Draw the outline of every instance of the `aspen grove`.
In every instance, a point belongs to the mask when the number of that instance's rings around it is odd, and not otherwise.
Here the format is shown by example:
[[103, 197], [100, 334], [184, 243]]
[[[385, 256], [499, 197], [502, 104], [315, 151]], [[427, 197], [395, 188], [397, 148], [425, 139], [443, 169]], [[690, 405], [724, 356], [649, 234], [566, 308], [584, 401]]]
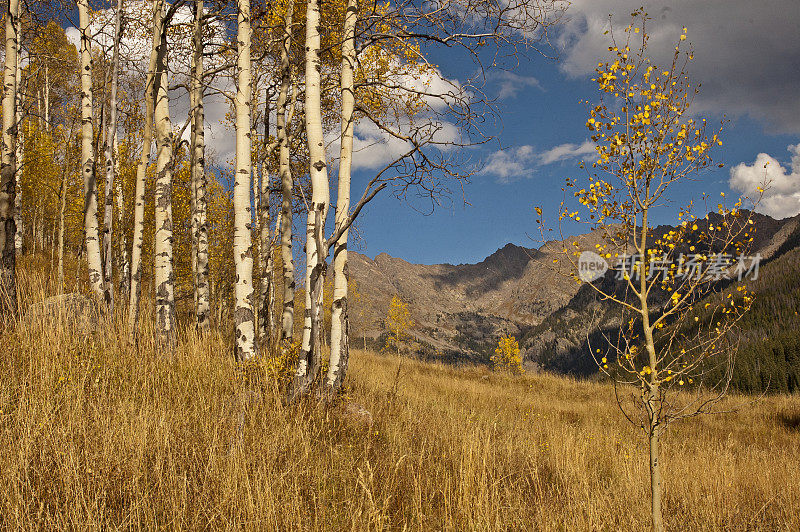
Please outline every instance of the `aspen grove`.
[[[216, 330], [233, 338], [232, 356], [240, 363], [277, 358], [294, 369], [288, 397], [296, 398], [316, 391], [332, 398], [345, 382], [349, 353], [348, 279], [347, 250], [351, 226], [365, 206], [382, 190], [399, 198], [420, 197], [435, 205], [476, 171], [456, 150], [488, 141], [480, 123], [493, 111], [488, 99], [472, 82], [449, 80], [426, 57], [436, 46], [457, 50], [484, 68], [476, 51], [490, 44], [498, 49], [536, 46], [562, 10], [554, 1], [534, 0], [509, 3], [481, 0], [419, 5], [413, 2], [317, 2], [239, 0], [235, 2], [118, 0], [110, 4], [80, 0], [74, 5], [8, 3], [5, 18], [4, 120], [0, 250], [0, 316], [11, 325], [26, 306], [15, 291], [15, 256], [47, 250], [59, 271], [57, 293], [88, 292], [106, 317], [125, 316], [127, 342], [134, 347], [144, 340], [141, 308], [144, 297], [155, 303], [154, 339], [167, 354], [176, 347], [178, 323], [192, 323], [200, 333]], [[385, 165], [373, 171], [359, 191], [352, 188], [355, 128], [364, 123], [401, 148]], [[205, 140], [208, 104], [226, 110], [222, 123], [236, 141], [231, 160], [224, 160]], [[55, 18], [60, 7], [77, 14], [78, 40], [74, 48]], [[71, 271], [65, 264], [71, 256], [79, 259]], [[481, 20], [461, 16], [467, 12], [481, 13]]]

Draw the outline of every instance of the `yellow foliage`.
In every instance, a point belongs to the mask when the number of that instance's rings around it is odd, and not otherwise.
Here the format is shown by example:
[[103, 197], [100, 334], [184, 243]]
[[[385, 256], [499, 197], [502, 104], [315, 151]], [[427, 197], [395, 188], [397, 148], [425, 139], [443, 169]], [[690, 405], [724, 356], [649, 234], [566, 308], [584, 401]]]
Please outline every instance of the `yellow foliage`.
[[518, 375], [524, 373], [524, 369], [522, 367], [522, 363], [519, 345], [514, 336], [504, 336], [499, 340], [498, 345], [495, 349], [493, 354], [490, 358], [495, 370], [511, 371], [514, 374]]
[[386, 323], [390, 333], [387, 342], [387, 347], [394, 345], [399, 355], [401, 345], [408, 335], [408, 330], [415, 325], [408, 307], [408, 304], [401, 299], [397, 294], [392, 299], [388, 312]]

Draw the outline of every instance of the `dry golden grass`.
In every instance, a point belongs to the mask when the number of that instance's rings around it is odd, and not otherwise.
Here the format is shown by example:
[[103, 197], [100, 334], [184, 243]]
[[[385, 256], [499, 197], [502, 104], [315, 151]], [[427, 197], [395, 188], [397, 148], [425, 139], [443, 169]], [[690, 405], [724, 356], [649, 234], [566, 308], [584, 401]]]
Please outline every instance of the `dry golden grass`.
[[[548, 376], [505, 377], [481, 368], [457, 368], [406, 360], [395, 357], [357, 351], [352, 353], [348, 398], [372, 412], [372, 425], [342, 410], [309, 404], [285, 406], [269, 385], [244, 390], [232, 360], [229, 339], [217, 334], [202, 338], [184, 331], [172, 356], [145, 342], [137, 351], [118, 339], [124, 327], [109, 323], [93, 334], [48, 328], [44, 323], [25, 323], [0, 338], [0, 524], [5, 529], [148, 529], [361, 530], [646, 530], [650, 526], [645, 438], [618, 413], [611, 386]], [[670, 530], [800, 530], [800, 400], [792, 396], [767, 397], [732, 414], [695, 418], [672, 427], [664, 443], [666, 521]], [[36, 298], [32, 280], [24, 280], [27, 297]], [[143, 337], [149, 337], [151, 317], [146, 316]]]

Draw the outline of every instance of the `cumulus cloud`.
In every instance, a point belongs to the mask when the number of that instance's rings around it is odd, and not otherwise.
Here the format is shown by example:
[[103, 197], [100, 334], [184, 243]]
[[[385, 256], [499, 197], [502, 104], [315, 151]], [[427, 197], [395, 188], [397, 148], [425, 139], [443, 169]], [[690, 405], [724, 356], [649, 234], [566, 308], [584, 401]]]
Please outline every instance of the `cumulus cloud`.
[[528, 145], [524, 145], [494, 152], [487, 158], [485, 167], [481, 170], [480, 174], [485, 175], [494, 175], [501, 182], [509, 182], [517, 178], [530, 175], [535, 165], [535, 153], [533, 147]]
[[543, 90], [542, 86], [537, 78], [530, 76], [523, 76], [507, 71], [500, 71], [493, 75], [494, 79], [499, 86], [498, 99], [508, 99], [515, 98], [522, 90], [532, 88]]
[[758, 211], [776, 218], [785, 218], [800, 213], [800, 144], [788, 146], [788, 150], [792, 153], [790, 167], [786, 168], [775, 158], [765, 153], [759, 153], [752, 165], [742, 163], [731, 168], [729, 186], [733, 189], [752, 197], [758, 196], [758, 186], [764, 189], [763, 197], [757, 208]]
[[541, 152], [536, 151], [533, 146], [524, 145], [497, 151], [489, 155], [485, 165], [479, 174], [495, 176], [500, 182], [506, 183], [518, 178], [530, 177], [539, 166], [578, 160], [587, 155], [595, 153], [595, 144], [588, 140], [580, 144], [568, 143], [562, 144]]
[[563, 50], [562, 69], [571, 76], [585, 77], [592, 73], [601, 58], [597, 55], [608, 47], [609, 36], [603, 34], [609, 27], [608, 13], [614, 14], [614, 27], [620, 31], [629, 21], [629, 13], [643, 5], [653, 19], [647, 24], [651, 37], [647, 51], [660, 65], [669, 61], [682, 27], [688, 27], [688, 42], [692, 43], [696, 54], [689, 71], [694, 83], [702, 83], [701, 94], [695, 99], [695, 109], [700, 112], [726, 113], [730, 116], [747, 115], [761, 121], [769, 129], [777, 132], [800, 133], [800, 91], [795, 90], [800, 83], [800, 13], [796, 0], [710, 0], [677, 2], [669, 0], [572, 0], [566, 21], [559, 34], [558, 43]]

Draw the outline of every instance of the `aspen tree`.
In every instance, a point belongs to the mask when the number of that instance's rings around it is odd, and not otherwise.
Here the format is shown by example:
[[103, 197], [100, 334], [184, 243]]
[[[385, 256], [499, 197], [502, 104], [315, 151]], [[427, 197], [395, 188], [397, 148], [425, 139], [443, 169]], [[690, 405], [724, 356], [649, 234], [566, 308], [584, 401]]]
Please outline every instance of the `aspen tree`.
[[16, 53], [16, 88], [17, 86], [15, 101], [15, 121], [18, 133], [16, 138], [15, 147], [15, 158], [17, 166], [16, 179], [16, 192], [14, 206], [14, 215], [16, 228], [15, 239], [15, 250], [16, 254], [21, 255], [23, 250], [23, 235], [24, 229], [22, 217], [23, 204], [22, 183], [24, 168], [24, 134], [20, 134], [19, 132], [23, 130], [23, 92], [21, 80], [22, 70], [19, 65], [21, 53]]
[[113, 227], [113, 213], [114, 185], [117, 167], [116, 162], [118, 156], [116, 152], [117, 142], [117, 128], [118, 104], [117, 97], [119, 74], [119, 50], [121, 38], [123, 9], [122, 0], [117, 0], [115, 18], [115, 23], [111, 71], [111, 81], [109, 103], [109, 120], [108, 127], [104, 134], [105, 141], [104, 146], [105, 170], [106, 177], [105, 184], [105, 201], [103, 239], [103, 247], [105, 252], [104, 275], [104, 281], [109, 299], [109, 305], [113, 313], [114, 297], [113, 264], [113, 249], [112, 245]]
[[386, 325], [390, 332], [389, 336], [387, 340], [387, 345], [394, 345], [399, 356], [400, 353], [400, 346], [408, 334], [408, 331], [415, 325], [407, 303], [402, 300], [397, 294], [391, 300], [389, 309], [387, 314]]
[[[292, 197], [294, 185], [290, 163], [290, 151], [287, 127], [291, 123], [291, 119], [287, 120], [290, 86], [292, 82], [292, 71], [289, 57], [292, 41], [292, 29], [294, 6], [294, 0], [288, 0], [285, 10], [283, 24], [283, 35], [280, 54], [280, 87], [277, 101], [276, 124], [276, 135], [279, 145], [278, 164], [282, 195], [280, 218], [280, 244], [283, 274], [283, 307], [281, 317], [281, 326], [278, 339], [291, 341], [293, 337], [295, 284], [295, 273], [292, 246]], [[292, 98], [292, 110], [294, 107], [294, 98]]]
[[349, 355], [348, 288], [347, 269], [347, 251], [348, 231], [344, 226], [349, 216], [350, 200], [350, 186], [353, 145], [355, 96], [354, 73], [356, 62], [355, 33], [358, 11], [356, 0], [347, 0], [344, 19], [340, 81], [341, 99], [341, 135], [337, 202], [335, 218], [335, 227], [342, 230], [334, 245], [334, 288], [331, 317], [331, 336], [329, 366], [325, 385], [330, 392], [341, 387], [346, 372]]
[[155, 188], [155, 232], [154, 255], [155, 262], [154, 277], [156, 305], [156, 332], [162, 342], [171, 343], [174, 339], [175, 329], [173, 251], [172, 205], [172, 166], [173, 132], [169, 111], [168, 84], [168, 45], [167, 36], [169, 21], [164, 15], [165, 4], [163, 0], [155, 0], [154, 42], [158, 39], [154, 80], [154, 117], [157, 152]]
[[306, 256], [305, 293], [306, 305], [301, 350], [295, 377], [295, 393], [306, 393], [316, 377], [321, 363], [321, 356], [318, 335], [321, 316], [321, 307], [320, 303], [327, 250], [324, 243], [324, 226], [327, 215], [330, 197], [322, 120], [321, 95], [320, 31], [321, 27], [319, 0], [307, 0], [306, 14], [305, 69], [306, 80], [305, 93], [305, 118], [307, 142], [309, 157], [309, 173], [312, 187], [311, 200], [307, 213], [306, 236]]
[[[269, 134], [271, 90], [266, 93], [263, 122], [264, 128], [261, 158], [254, 164], [254, 172], [257, 176], [253, 183], [259, 241], [259, 254], [260, 284], [258, 310], [258, 336], [263, 343], [270, 338], [274, 327], [273, 297], [274, 293], [274, 272], [273, 239], [270, 226], [270, 190], [271, 178], [267, 163], [271, 158], [278, 146], [277, 135], [274, 140], [270, 140]], [[253, 132], [253, 138], [256, 138], [256, 122], [254, 119]], [[276, 231], [280, 229], [276, 223]]]
[[195, 298], [195, 312], [198, 329], [207, 330], [210, 324], [210, 310], [208, 276], [209, 263], [208, 254], [208, 237], [205, 156], [203, 85], [204, 66], [203, 59], [203, 0], [195, 0], [193, 7], [194, 12], [192, 42], [192, 56], [190, 90], [190, 99], [192, 108], [190, 145], [192, 194], [193, 267]]
[[[592, 253], [610, 261], [622, 256], [618, 269], [618, 283], [612, 290], [606, 283], [586, 283], [600, 298], [620, 310], [618, 333], [604, 336], [603, 349], [591, 349], [601, 370], [634, 391], [631, 402], [618, 395], [617, 402], [627, 419], [639, 425], [648, 440], [652, 530], [664, 532], [661, 438], [673, 421], [709, 412], [727, 392], [735, 344], [732, 331], [753, 300], [740, 276], [735, 297], [718, 297], [701, 309], [697, 302], [721, 290], [719, 281], [727, 271], [726, 257], [742, 257], [752, 239], [753, 219], [742, 210], [743, 197], [730, 208], [721, 203], [703, 220], [696, 219], [690, 203], [677, 209], [677, 228], [663, 231], [653, 224], [653, 210], [669, 202], [669, 191], [712, 164], [712, 150], [721, 145], [720, 130], [713, 131], [704, 119], [694, 117], [688, 112], [698, 89], [690, 85], [686, 67], [694, 52], [681, 53], [681, 42], [686, 39], [686, 27], [677, 42], [671, 65], [660, 69], [647, 55], [646, 13], [638, 9], [619, 44], [612, 32], [611, 60], [598, 64], [595, 80], [606, 101], [590, 107], [586, 124], [596, 145], [597, 161], [583, 166], [588, 170], [588, 186], [578, 189], [575, 180], [568, 179], [564, 191], [574, 187], [573, 197], [584, 207], [575, 211], [562, 201], [558, 217], [589, 225], [604, 239]], [[563, 256], [578, 273], [580, 251], [576, 242], [573, 249], [563, 249]], [[691, 395], [678, 392], [692, 386]], [[722, 379], [713, 371], [722, 367]]]
[[154, 114], [155, 90], [154, 80], [158, 57], [158, 45], [160, 41], [160, 35], [156, 33], [155, 26], [162, 16], [158, 1], [154, 0], [152, 4], [153, 9], [152, 20], [152, 41], [144, 94], [145, 100], [145, 118], [142, 127], [142, 151], [137, 165], [134, 201], [135, 205], [131, 260], [130, 293], [130, 302], [128, 314], [129, 339], [131, 343], [135, 342], [137, 335], [142, 269], [142, 251], [144, 239], [145, 194], [146, 174], [150, 161], [152, 138], [152, 126]]
[[110, 296], [104, 282], [99, 236], [99, 229], [97, 215], [97, 199], [95, 165], [93, 145], [92, 58], [90, 42], [89, 15], [88, 0], [77, 0], [79, 15], [80, 34], [81, 110], [82, 129], [81, 136], [81, 164], [84, 187], [84, 222], [87, 263], [89, 281], [92, 291], [106, 303], [110, 304]]
[[118, 236], [117, 241], [117, 252], [119, 272], [119, 298], [127, 296], [130, 285], [130, 263], [128, 259], [126, 232], [124, 225], [125, 206], [123, 180], [120, 174], [119, 139], [119, 134], [114, 135], [113, 150], [116, 155], [114, 162], [115, 167], [114, 172], [116, 177], [115, 181], [116, 195]]
[[250, 52], [251, 48], [250, 4], [249, 0], [238, 0], [237, 59], [238, 82], [235, 100], [236, 154], [236, 162], [234, 188], [234, 262], [236, 271], [234, 313], [235, 341], [235, 357], [237, 361], [244, 361], [255, 356], [255, 338], [254, 293], [252, 280], [254, 251], [251, 236], [252, 219], [250, 197], [252, 173], [251, 156], [251, 111], [252, 95], [251, 62]]
[[14, 208], [16, 181], [16, 163], [14, 149], [14, 140], [16, 133], [15, 101], [17, 90], [16, 80], [19, 20], [19, 0], [9, 0], [5, 20], [5, 54], [2, 107], [3, 117], [2, 144], [2, 157], [0, 161], [0, 325], [14, 320], [17, 315], [17, 302], [15, 268], [15, 233]]

